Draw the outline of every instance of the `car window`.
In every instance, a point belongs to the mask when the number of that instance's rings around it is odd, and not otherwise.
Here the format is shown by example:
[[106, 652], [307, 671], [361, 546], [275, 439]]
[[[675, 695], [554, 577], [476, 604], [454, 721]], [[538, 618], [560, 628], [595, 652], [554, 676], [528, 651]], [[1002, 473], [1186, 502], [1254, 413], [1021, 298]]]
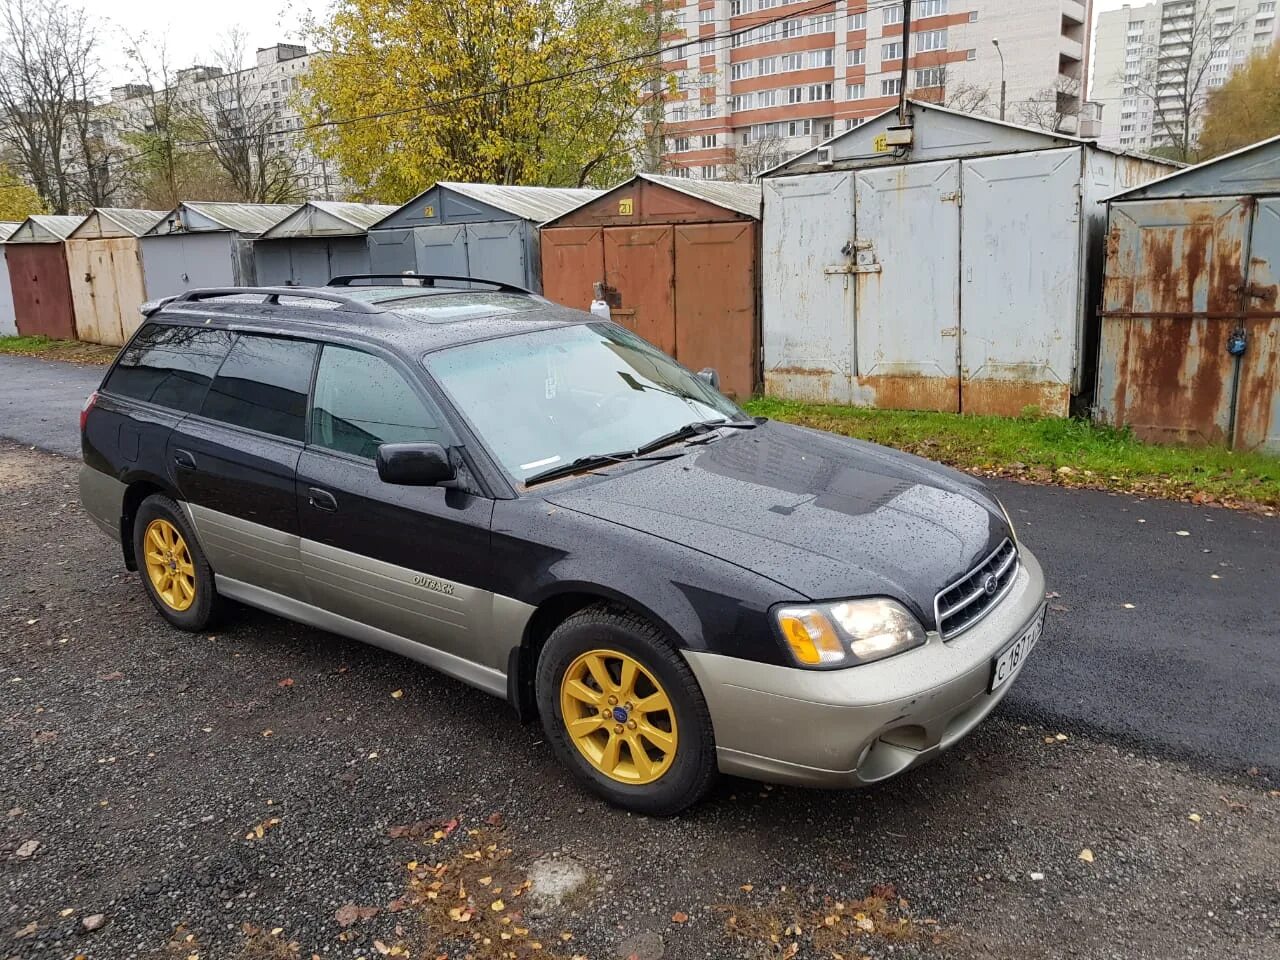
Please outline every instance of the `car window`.
[[200, 411], [202, 416], [297, 441], [303, 440], [308, 391], [317, 345], [311, 342], [254, 335], [239, 335], [212, 383]]
[[178, 411], [193, 413], [200, 409], [211, 380], [228, 353], [234, 335], [228, 331], [171, 325], [147, 324], [122, 353], [103, 388], [108, 393], [158, 404]]
[[381, 358], [350, 348], [326, 345], [323, 349], [317, 373], [312, 410], [310, 444], [370, 459], [375, 457], [381, 443], [433, 441], [447, 444], [451, 442], [438, 411], [428, 407], [393, 366]]
[[609, 322], [564, 326], [448, 348], [425, 356], [427, 368], [514, 478], [520, 480], [582, 457], [630, 451], [691, 423], [713, 420], [743, 420], [746, 415], [732, 402], [640, 337]]

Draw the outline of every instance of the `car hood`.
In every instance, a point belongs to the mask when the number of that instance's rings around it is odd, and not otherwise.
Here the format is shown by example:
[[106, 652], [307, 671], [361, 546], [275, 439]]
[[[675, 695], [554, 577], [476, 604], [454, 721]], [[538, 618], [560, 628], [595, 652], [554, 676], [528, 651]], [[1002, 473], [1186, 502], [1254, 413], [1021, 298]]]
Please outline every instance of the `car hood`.
[[886, 594], [912, 606], [925, 623], [932, 623], [933, 596], [967, 572], [1010, 533], [999, 506], [979, 481], [926, 460], [861, 441], [768, 420], [753, 430], [729, 433], [676, 459], [591, 480], [546, 496], [557, 505], [672, 541], [750, 570], [815, 600]]

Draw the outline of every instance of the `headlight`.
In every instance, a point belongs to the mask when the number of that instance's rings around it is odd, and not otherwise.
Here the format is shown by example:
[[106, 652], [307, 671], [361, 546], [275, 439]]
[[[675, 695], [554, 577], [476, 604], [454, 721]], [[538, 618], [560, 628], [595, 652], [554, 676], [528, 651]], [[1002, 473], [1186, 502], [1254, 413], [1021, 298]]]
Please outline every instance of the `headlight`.
[[848, 666], [875, 661], [904, 652], [925, 643], [925, 631], [915, 617], [896, 601], [884, 597], [809, 605], [783, 606], [774, 611], [780, 630], [797, 661], [806, 666]]
[[1001, 511], [1009, 529], [1015, 546], [1019, 545], [1017, 534], [1007, 509], [999, 498], [994, 498]]

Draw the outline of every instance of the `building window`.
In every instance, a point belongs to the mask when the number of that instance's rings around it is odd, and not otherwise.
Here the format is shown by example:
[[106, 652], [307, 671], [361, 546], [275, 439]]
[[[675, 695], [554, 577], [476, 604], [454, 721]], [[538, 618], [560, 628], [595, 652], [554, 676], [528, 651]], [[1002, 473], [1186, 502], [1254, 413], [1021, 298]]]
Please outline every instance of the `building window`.
[[806, 67], [811, 68], [833, 67], [834, 63], [834, 49], [830, 48], [825, 49], [810, 51], [806, 53]]
[[976, 61], [976, 49], [970, 49], [966, 51], [966, 60], [971, 61]]
[[833, 97], [833, 85], [830, 83], [812, 84], [808, 86], [807, 91], [808, 95], [807, 98], [810, 102], [831, 100]]
[[917, 18], [922, 18], [942, 15], [947, 13], [947, 0], [924, 0], [919, 5], [918, 9], [913, 11], [913, 16]]
[[916, 52], [923, 52], [946, 49], [947, 44], [947, 31], [942, 29], [924, 31], [915, 35], [915, 46]]
[[780, 36], [785, 39], [801, 36], [804, 32], [804, 22], [798, 19], [784, 20], [780, 25]]
[[898, 95], [901, 91], [901, 87], [900, 78], [885, 79], [881, 81], [881, 96], [885, 96]]
[[903, 23], [903, 7], [900, 5], [893, 5], [885, 8], [883, 12], [883, 24], [888, 25]]
[[750, 78], [753, 74], [754, 61], [745, 61], [732, 64], [731, 69], [731, 79], [735, 81]]
[[715, 20], [715, 13], [714, 8], [699, 10], [698, 19], [700, 24], [704, 24], [713, 23]]
[[846, 85], [846, 100], [859, 100], [865, 97], [865, 83], [854, 83]]
[[737, 16], [750, 11], [751, 8], [748, 0], [731, 0], [730, 7], [730, 12], [731, 16]]
[[690, 171], [688, 167], [676, 167], [672, 172], [673, 175], [678, 178], [690, 178]]
[[799, 53], [795, 53], [780, 56], [780, 70], [783, 72], [795, 71], [803, 68], [803, 54]]
[[668, 122], [685, 122], [688, 118], [688, 113], [687, 108], [682, 106], [673, 108], [669, 111], [668, 118]]
[[970, 11], [968, 16], [969, 22], [978, 22], [978, 11], [973, 10]]
[[847, 66], [861, 66], [865, 64], [865, 48], [857, 48], [847, 50]]
[[787, 89], [786, 93], [787, 97], [787, 103], [792, 104], [803, 103], [804, 88], [800, 86], [796, 86]]
[[776, 106], [778, 90], [759, 91], [756, 96], [757, 98], [757, 106], [761, 108]]
[[834, 131], [834, 121], [824, 121], [821, 126], [821, 136], [823, 140], [830, 139]]
[[777, 57], [767, 57], [756, 60], [757, 68], [757, 75], [762, 76], [772, 75], [777, 72]]
[[708, 103], [706, 104], [702, 104], [699, 109], [699, 119], [710, 119], [716, 117], [716, 107], [714, 103]]
[[717, 145], [717, 134], [710, 134], [700, 136], [700, 143], [701, 149], [714, 149]]
[[716, 53], [715, 52], [715, 41], [711, 39], [699, 41], [699, 54], [704, 56]]
[[866, 12], [859, 12], [849, 17], [849, 21], [847, 29], [853, 31], [866, 29]]
[[686, 137], [677, 137], [672, 139], [671, 152], [684, 152], [690, 150], [690, 138]]
[[701, 166], [701, 179], [714, 179], [717, 175], [717, 166], [712, 165]]
[[896, 42], [888, 43], [882, 45], [881, 61], [885, 61], [901, 59], [903, 54], [903, 48], [901, 40]]
[[811, 35], [825, 33], [833, 32], [835, 28], [835, 14], [827, 14], [809, 18], [806, 24], [806, 32]]
[[787, 137], [806, 136], [812, 135], [812, 120], [808, 119], [791, 121], [787, 124], [786, 131]]
[[914, 76], [914, 84], [916, 88], [925, 87], [938, 87], [943, 86], [945, 74], [943, 68], [930, 68], [928, 69], [916, 70]]

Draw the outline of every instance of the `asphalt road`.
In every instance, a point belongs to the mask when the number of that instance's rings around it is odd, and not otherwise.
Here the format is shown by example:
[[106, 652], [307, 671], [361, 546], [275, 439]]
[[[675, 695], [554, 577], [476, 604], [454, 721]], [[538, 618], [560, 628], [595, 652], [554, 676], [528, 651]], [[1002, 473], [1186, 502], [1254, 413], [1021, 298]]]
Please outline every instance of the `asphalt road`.
[[[1024, 541], [1042, 560], [1053, 596], [1046, 637], [1002, 707], [1004, 714], [1082, 732], [1091, 732], [1163, 755], [1190, 759], [1234, 772], [1254, 766], [1280, 777], [1280, 520], [1241, 512], [1099, 492], [994, 481]], [[65, 456], [79, 457], [78, 412], [84, 398], [100, 381], [102, 368], [0, 356], [0, 435]]]

